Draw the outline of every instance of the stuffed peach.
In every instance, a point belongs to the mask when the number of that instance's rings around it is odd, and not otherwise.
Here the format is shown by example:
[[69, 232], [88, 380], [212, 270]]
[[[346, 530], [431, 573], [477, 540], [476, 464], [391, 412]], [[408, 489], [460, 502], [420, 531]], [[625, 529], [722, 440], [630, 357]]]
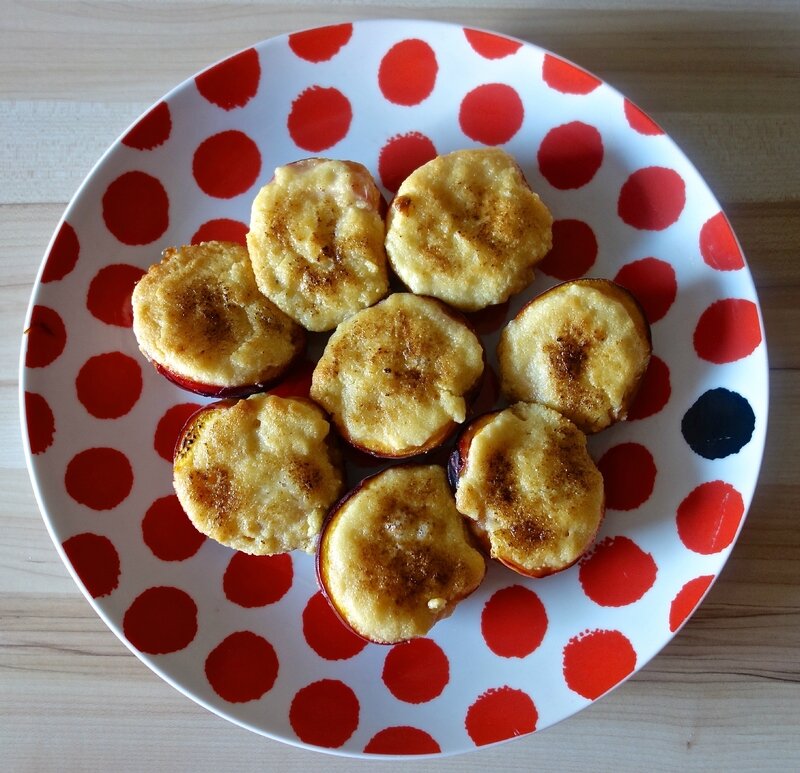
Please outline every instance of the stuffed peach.
[[173, 470], [174, 487], [181, 505], [197, 529], [218, 542], [243, 552], [258, 555], [281, 553], [297, 549], [313, 553], [324, 517], [332, 503], [342, 494], [344, 477], [340, 455], [331, 438], [329, 424], [320, 408], [308, 399], [259, 394], [240, 401], [228, 400], [207, 406], [189, 418], [176, 447]]
[[141, 351], [163, 375], [183, 388], [208, 396], [239, 396], [262, 390], [279, 379], [302, 353], [305, 345], [305, 332], [258, 291], [246, 249], [237, 243], [212, 242], [165, 249], [161, 262], [152, 266], [136, 285], [132, 296], [133, 328]]
[[277, 168], [272, 179], [260, 190], [253, 203], [247, 243], [258, 286], [278, 307], [309, 331], [328, 331], [354, 313], [375, 303], [388, 292], [388, 275], [384, 245], [383, 198], [368, 170], [356, 162], [311, 158]]
[[401, 185], [389, 208], [387, 218], [386, 251], [393, 269], [409, 289], [416, 293], [436, 297], [464, 311], [474, 311], [503, 302], [529, 284], [534, 276], [534, 267], [552, 247], [552, 216], [537, 194], [532, 191], [516, 161], [508, 153], [496, 148], [456, 151], [434, 159], [415, 170]]
[[477, 588], [485, 575], [485, 563], [481, 553], [472, 546], [462, 518], [457, 511], [442, 467], [409, 465], [388, 469], [364, 480], [332, 509], [321, 534], [317, 558], [318, 579], [325, 596], [341, 620], [364, 639], [379, 643], [394, 643], [425, 635], [437, 621], [451, 614], [458, 603]]
[[401, 458], [426, 452], [442, 444], [466, 418], [469, 401], [477, 394], [484, 368], [484, 351], [480, 341], [461, 316], [437, 300], [406, 293], [396, 293], [379, 303], [354, 315], [340, 325], [330, 338], [312, 376], [311, 397], [328, 411], [342, 436], [355, 447], [377, 456], [392, 458]]
[[626, 289], [606, 279], [581, 279], [556, 286], [530, 301], [503, 330], [497, 350], [502, 390], [507, 399], [542, 403], [560, 412], [585, 432], [594, 433], [626, 417], [648, 365], [651, 353], [651, 342], [649, 325], [638, 303]]
[[603, 478], [586, 450], [586, 436], [567, 419], [547, 407], [535, 404], [518, 403], [506, 409], [479, 417], [464, 430], [450, 459], [449, 478], [455, 490], [456, 506], [488, 553], [518, 573], [533, 577], [542, 577], [562, 570], [574, 564], [592, 544], [604, 514]]

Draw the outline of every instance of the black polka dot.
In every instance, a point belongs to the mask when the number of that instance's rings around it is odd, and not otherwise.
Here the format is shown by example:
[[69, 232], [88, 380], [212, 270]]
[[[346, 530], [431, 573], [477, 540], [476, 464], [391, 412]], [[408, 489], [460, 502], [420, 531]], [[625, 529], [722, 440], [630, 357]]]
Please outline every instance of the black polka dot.
[[707, 459], [723, 458], [739, 452], [751, 439], [755, 424], [755, 415], [748, 401], [738, 393], [722, 388], [716, 388], [707, 391], [692, 405], [683, 417], [681, 428], [685, 440], [696, 453]]

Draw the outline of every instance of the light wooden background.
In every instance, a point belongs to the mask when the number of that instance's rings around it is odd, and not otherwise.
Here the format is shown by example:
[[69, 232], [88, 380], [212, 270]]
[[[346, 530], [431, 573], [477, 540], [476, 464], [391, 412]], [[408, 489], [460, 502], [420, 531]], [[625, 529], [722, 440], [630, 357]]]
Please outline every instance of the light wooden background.
[[208, 713], [159, 680], [125, 649], [89, 607], [61, 565], [37, 510], [24, 467], [18, 428], [17, 356], [25, 308], [38, 264], [66, 203], [100, 154], [136, 116], [173, 86], [211, 62], [269, 36], [309, 26], [367, 17], [430, 17], [498, 30], [536, 43], [581, 63], [648, 110], [688, 154], [724, 205], [745, 248], [764, 310], [771, 363], [771, 421], [761, 481], [746, 526], [722, 577], [687, 627], [639, 674], [607, 698], [559, 726], [504, 746], [431, 763], [381, 764], [381, 771], [417, 770], [797, 770], [800, 763], [800, 453], [800, 352], [797, 345], [800, 311], [800, 2], [643, 1], [483, 2], [478, 6], [463, 0], [400, 3], [288, 3], [4, 1], [0, 9], [0, 419], [0, 766], [4, 770], [230, 770], [335, 771], [377, 769], [377, 765], [302, 751], [250, 734]]

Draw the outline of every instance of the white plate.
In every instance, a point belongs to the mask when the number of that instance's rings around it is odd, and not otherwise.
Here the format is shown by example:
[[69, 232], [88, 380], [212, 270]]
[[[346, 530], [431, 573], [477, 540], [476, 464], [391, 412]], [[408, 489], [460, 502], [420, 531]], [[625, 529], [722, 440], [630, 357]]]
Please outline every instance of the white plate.
[[[737, 242], [716, 200], [689, 161], [650, 119], [602, 81], [531, 44], [434, 22], [370, 20], [268, 39], [175, 88], [107, 151], [70, 203], [51, 244], [32, 296], [22, 363], [23, 425], [33, 486], [55, 545], [92, 605], [112, 630], [154, 671], [201, 705], [245, 727], [288, 743], [347, 754], [448, 754], [543, 729], [586, 706], [646, 664], [671, 638], [721, 571], [751, 500], [762, 453], [767, 413], [767, 360], [756, 293]], [[651, 319], [655, 359], [634, 418], [593, 437], [591, 447], [606, 478], [608, 510], [595, 550], [576, 567], [547, 579], [527, 580], [493, 564], [482, 587], [424, 639], [390, 648], [357, 641], [335, 621], [317, 592], [312, 556], [248, 558], [196, 535], [172, 497], [169, 455], [186, 404], [203, 402], [162, 379], [139, 355], [130, 327], [129, 295], [134, 281], [165, 247], [211, 236], [242, 239], [251, 201], [274, 167], [311, 154], [357, 160], [372, 170], [389, 195], [405, 173], [434, 154], [486, 144], [502, 146], [514, 155], [555, 216], [556, 249], [531, 287], [511, 302], [506, 316], [556, 281], [581, 275], [616, 278], [637, 293]], [[492, 356], [499, 318], [485, 338]]]

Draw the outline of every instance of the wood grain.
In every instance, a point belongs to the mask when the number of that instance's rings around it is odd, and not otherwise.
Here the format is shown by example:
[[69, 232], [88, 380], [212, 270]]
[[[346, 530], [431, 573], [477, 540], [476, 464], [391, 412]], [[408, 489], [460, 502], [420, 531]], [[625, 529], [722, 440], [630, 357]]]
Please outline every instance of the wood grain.
[[[770, 425], [759, 487], [735, 551], [707, 599], [679, 635], [633, 679], [598, 703], [550, 730], [506, 745], [418, 766], [420, 770], [791, 770], [800, 758], [797, 718], [800, 713], [800, 531], [797, 520], [800, 419], [800, 259], [800, 7], [797, 2], [629, 0], [470, 3], [465, 0], [389, 3], [174, 2], [10, 1], [0, 13], [0, 331], [0, 490], [0, 745], [3, 770], [206, 770], [235, 769], [348, 771], [375, 767], [299, 750], [243, 731], [202, 709], [157, 678], [116, 639], [81, 596], [50, 542], [25, 473], [18, 428], [17, 377], [20, 333], [32, 282], [63, 208], [101, 153], [150, 104], [193, 72], [259, 39], [295, 29], [354, 18], [429, 17], [505, 32], [552, 49], [603, 77], [651, 113], [689, 156], [721, 200], [744, 247], [759, 292], [767, 333], [771, 370]], [[409, 764], [385, 763], [380, 770], [404, 771]]]

